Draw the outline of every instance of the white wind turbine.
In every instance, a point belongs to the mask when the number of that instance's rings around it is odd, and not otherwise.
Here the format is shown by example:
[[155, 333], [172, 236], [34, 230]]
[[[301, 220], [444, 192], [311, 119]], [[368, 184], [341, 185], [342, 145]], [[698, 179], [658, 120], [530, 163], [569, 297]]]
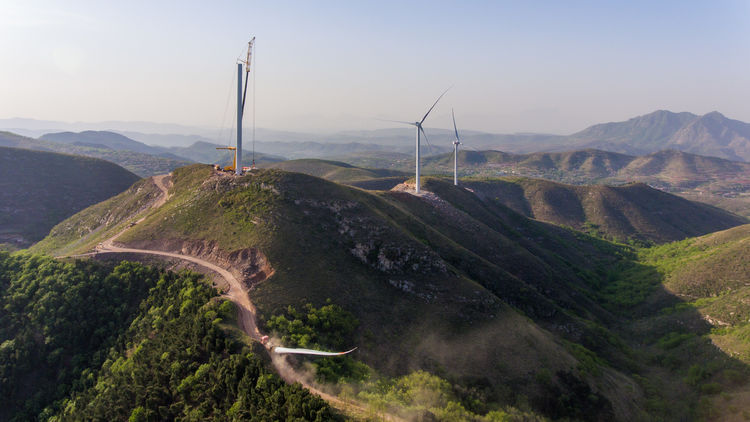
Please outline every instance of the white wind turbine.
[[420, 131], [424, 136], [427, 141], [427, 136], [423, 129], [422, 124], [439, 101], [447, 92], [451, 88], [448, 88], [440, 95], [421, 120], [417, 122], [393, 121], [394, 122], [406, 124], [411, 125], [416, 127], [416, 182], [415, 189], [416, 193], [420, 193]]
[[455, 140], [453, 141], [454, 149], [454, 185], [457, 186], [457, 161], [458, 145], [461, 144], [456, 125], [454, 112], [452, 108], [452, 114], [455, 136]]

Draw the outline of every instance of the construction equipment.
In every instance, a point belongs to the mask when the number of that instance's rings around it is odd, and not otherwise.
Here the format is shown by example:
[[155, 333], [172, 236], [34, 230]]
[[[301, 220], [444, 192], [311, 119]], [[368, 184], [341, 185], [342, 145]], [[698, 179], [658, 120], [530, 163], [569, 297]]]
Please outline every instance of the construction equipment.
[[[216, 149], [224, 149], [234, 151], [234, 158], [231, 166], [225, 166], [222, 170], [228, 172], [234, 172], [237, 176], [241, 175], [245, 169], [242, 165], [242, 123], [250, 70], [252, 62], [252, 56], [255, 39], [255, 36], [248, 43], [248, 47], [246, 60], [242, 60], [238, 59], [237, 66], [237, 128], [236, 147], [217, 147]], [[253, 86], [253, 154], [252, 165], [248, 170], [255, 170], [255, 108], [254, 104], [255, 96], [255, 86]], [[243, 78], [243, 65], [245, 74]], [[216, 169], [222, 169], [218, 165]], [[244, 78], [244, 92], [243, 89], [243, 80]]]
[[[256, 169], [255, 156], [255, 138], [256, 122], [255, 117], [256, 113], [255, 98], [256, 100], [255, 72], [253, 68], [252, 113], [252, 163], [249, 169], [251, 171]], [[244, 105], [247, 88], [247, 82], [249, 79], [249, 74], [254, 60], [253, 56], [255, 40], [254, 36], [248, 44], [247, 56], [245, 64], [246, 72], [245, 87], [245, 91], [243, 94], [243, 102], [242, 106], [244, 114]], [[243, 166], [243, 172], [245, 169]]]
[[218, 147], [215, 149], [220, 150], [229, 150], [234, 151], [234, 153], [233, 162], [231, 166], [226, 166], [221, 170], [228, 172], [235, 172], [237, 167], [237, 149], [238, 148], [229, 146], [230, 147]]

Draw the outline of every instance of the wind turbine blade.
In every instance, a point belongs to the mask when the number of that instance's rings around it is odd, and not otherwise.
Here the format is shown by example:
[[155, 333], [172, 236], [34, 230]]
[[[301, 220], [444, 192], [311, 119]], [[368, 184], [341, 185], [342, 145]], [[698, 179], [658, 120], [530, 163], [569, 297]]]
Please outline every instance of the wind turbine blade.
[[386, 122], [393, 122], [397, 123], [406, 124], [414, 126], [416, 126], [416, 124], [415, 122], [411, 122], [395, 120], [384, 119], [376, 118], [375, 120]]
[[424, 116], [419, 123], [423, 123], [430, 113], [434, 108], [439, 101], [451, 88], [450, 86], [449, 88], [444, 91], [437, 99], [434, 104], [430, 108]]
[[272, 350], [278, 354], [300, 354], [322, 356], [335, 356], [344, 355], [353, 352], [356, 348], [343, 352], [330, 352], [308, 349], [299, 349], [280, 347], [276, 347]]
[[432, 148], [425, 131], [424, 130], [421, 126], [418, 126], [419, 130], [420, 130], [424, 137], [426, 142], [427, 142], [430, 153], [430, 155], [434, 155], [433, 152]]
[[454, 110], [452, 108], [452, 116], [454, 128], [456, 140], [460, 142], [460, 139], [458, 134], [456, 125], [455, 118]]

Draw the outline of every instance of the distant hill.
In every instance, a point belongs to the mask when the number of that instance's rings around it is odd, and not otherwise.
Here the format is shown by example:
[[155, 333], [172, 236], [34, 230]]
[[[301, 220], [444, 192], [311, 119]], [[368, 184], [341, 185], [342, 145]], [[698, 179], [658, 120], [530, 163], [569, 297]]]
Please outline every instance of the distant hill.
[[310, 159], [297, 159], [271, 164], [263, 167], [272, 168], [288, 171], [302, 173], [332, 181], [339, 183], [349, 184], [353, 182], [360, 182], [374, 179], [389, 178], [395, 178], [402, 181], [409, 177], [408, 173], [395, 170], [379, 169], [369, 169], [353, 166], [342, 162], [326, 160]]
[[715, 111], [702, 116], [698, 116], [690, 113], [676, 113], [660, 110], [649, 114], [639, 116], [624, 122], [614, 122], [595, 125], [569, 136], [564, 148], [594, 148], [636, 155], [647, 154], [669, 148], [692, 153], [742, 161], [750, 161], [750, 124], [730, 119]]
[[[681, 195], [691, 200], [703, 202], [746, 216], [750, 216], [750, 163], [697, 155], [676, 150], [665, 150], [643, 156], [635, 156], [592, 149], [566, 152], [544, 152], [525, 154], [518, 154], [496, 151], [459, 150], [459, 177], [491, 177], [518, 176], [539, 178], [572, 184], [601, 184], [618, 185], [635, 182], [641, 182], [665, 191]], [[379, 156], [369, 157], [353, 156], [344, 160], [351, 164], [377, 166], [413, 172], [413, 157]], [[423, 163], [423, 174], [453, 174], [453, 154], [443, 154], [424, 158]]]
[[405, 169], [408, 162], [414, 162], [414, 153], [410, 154], [401, 152], [377, 151], [354, 153], [331, 157], [330, 159], [365, 168], [394, 169]]
[[[527, 154], [515, 154], [497, 151], [475, 151], [469, 150], [459, 151], [458, 159], [460, 175], [475, 176], [495, 176], [512, 174], [537, 177], [569, 183], [621, 183], [633, 181], [640, 181], [662, 185], [672, 188], [694, 188], [699, 186], [723, 182], [732, 183], [750, 182], [750, 163], [732, 161], [715, 157], [701, 156], [676, 150], [665, 150], [642, 156], [635, 156], [593, 149], [565, 152], [543, 152]], [[453, 159], [452, 153], [424, 158], [423, 165], [424, 171], [432, 173], [452, 173]], [[405, 170], [414, 164], [410, 162], [400, 161], [398, 167]]]
[[[168, 150], [175, 155], [198, 163], [227, 165], [232, 163], [234, 152], [226, 150], [218, 150], [215, 148], [226, 146], [202, 141], [198, 141], [187, 147], [172, 147]], [[255, 151], [255, 160], [256, 164], [271, 163], [286, 160], [283, 157]], [[252, 163], [252, 151], [248, 149], [248, 145], [244, 145], [242, 161], [244, 166], [250, 166]]]
[[190, 164], [188, 160], [159, 156], [138, 152], [122, 150], [116, 150], [111, 147], [100, 144], [85, 142], [65, 143], [34, 139], [7, 132], [0, 132], [0, 146], [21, 148], [35, 150], [48, 151], [99, 158], [115, 163], [136, 174], [143, 177], [167, 173], [178, 167]]
[[121, 167], [106, 161], [92, 158], [14, 148], [0, 147], [0, 243], [12, 243], [18, 246], [26, 246], [46, 236], [51, 228], [64, 219], [89, 206], [109, 198], [128, 188], [139, 177]]
[[634, 158], [625, 166], [621, 168], [613, 178], [621, 180], [635, 179], [640, 180], [654, 180], [660, 183], [675, 187], [693, 187], [710, 184], [729, 183], [743, 183], [743, 181], [750, 181], [750, 163], [722, 159], [714, 157], [697, 155], [676, 150], [664, 150], [644, 156]]
[[[487, 197], [494, 198], [518, 212], [527, 216], [624, 241], [628, 240], [661, 243], [700, 235], [746, 223], [745, 218], [699, 202], [692, 202], [633, 181], [642, 179], [661, 186], [668, 183], [673, 187], [696, 186], [722, 182], [732, 183], [740, 175], [746, 175], [750, 181], [750, 164], [694, 155], [675, 151], [664, 151], [644, 158], [593, 150], [568, 153], [540, 153], [519, 155], [490, 151], [479, 152], [467, 151], [461, 154], [462, 167], [467, 168], [489, 169], [479, 175], [497, 174], [498, 164], [504, 164], [502, 173], [517, 175], [513, 177], [482, 179], [462, 179], [461, 184]], [[388, 190], [408, 179], [413, 179], [413, 173], [405, 171], [362, 168], [341, 162], [311, 159], [300, 159], [271, 164], [265, 167], [302, 173], [369, 190]], [[561, 174], [579, 182], [585, 180], [615, 182], [625, 186], [572, 186], [534, 178], [517, 177], [523, 174], [563, 178]], [[427, 158], [425, 170], [435, 169], [439, 165], [452, 164], [449, 156]]]
[[[357, 142], [338, 143], [318, 142], [256, 142], [256, 150], [271, 154], [280, 155], [290, 159], [305, 158], [326, 158], [342, 156], [350, 154], [358, 154], [374, 152], [401, 152], [405, 153], [412, 152], [414, 148], [413, 141], [395, 145], [371, 143], [368, 139], [362, 139]], [[434, 153], [447, 152], [448, 148], [435, 146], [433, 149]], [[425, 150], [426, 155], [429, 152]]]
[[572, 186], [539, 179], [517, 178], [507, 178], [497, 180], [465, 181], [461, 184], [486, 200], [499, 202], [526, 216], [623, 241], [630, 240], [663, 243], [701, 235], [748, 223], [747, 219], [714, 207], [690, 201], [649, 187], [641, 182], [617, 187], [605, 186]]
[[176, 159], [180, 158], [165, 152], [163, 148], [152, 147], [143, 143], [139, 142], [117, 133], [108, 131], [84, 131], [79, 133], [69, 132], [49, 133], [42, 135], [39, 139], [47, 141], [69, 144], [87, 144], [100, 145], [118, 151], [129, 151]]
[[721, 157], [735, 160], [750, 161], [750, 124], [728, 118], [717, 112], [712, 112], [693, 120], [678, 130], [672, 137], [669, 142], [670, 147], [697, 154]]
[[[515, 154], [498, 151], [481, 151], [467, 150], [459, 151], [458, 162], [460, 175], [483, 175], [494, 176], [508, 174], [516, 174], [549, 178], [558, 178], [563, 181], [589, 183], [604, 178], [614, 176], [622, 168], [636, 157], [627, 155], [590, 149], [586, 150], [567, 152], [542, 152], [526, 154]], [[433, 173], [444, 173], [453, 171], [453, 154], [449, 153], [425, 158], [423, 165], [425, 171]]]
[[664, 110], [659, 110], [652, 113], [630, 119], [624, 122], [617, 122], [598, 124], [592, 126], [574, 134], [569, 137], [569, 142], [588, 147], [637, 155], [650, 153], [660, 149], [666, 149], [669, 141], [678, 130], [699, 116], [687, 112], [675, 113]]

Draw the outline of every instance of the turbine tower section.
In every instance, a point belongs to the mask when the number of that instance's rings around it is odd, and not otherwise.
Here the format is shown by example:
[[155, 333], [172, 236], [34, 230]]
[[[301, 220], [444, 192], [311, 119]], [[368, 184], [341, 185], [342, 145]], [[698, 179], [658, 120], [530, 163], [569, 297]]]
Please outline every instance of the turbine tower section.
[[[238, 83], [237, 88], [237, 130], [236, 155], [235, 175], [241, 175], [243, 170], [242, 161], [242, 122], [249, 78], [249, 73], [251, 69], [252, 58], [255, 36], [248, 43], [247, 57], [245, 61], [239, 60], [237, 64], [237, 79]], [[243, 88], [243, 63], [244, 65], [244, 91]], [[256, 89], [253, 86], [253, 95]], [[253, 128], [253, 136], [254, 134], [254, 126]], [[253, 158], [253, 166], [254, 164], [254, 156]]]
[[454, 185], [456, 186], [458, 185], [457, 170], [458, 166], [457, 165], [457, 161], [458, 147], [461, 143], [457, 130], [455, 119], [455, 114], [452, 108], [452, 117], [454, 128], [455, 136], [455, 140], [453, 141], [454, 149]]
[[416, 124], [417, 128], [416, 133], [416, 148], [415, 155], [416, 159], [415, 170], [415, 192], [418, 193], [420, 192], [420, 139], [421, 123], [417, 122]]
[[235, 175], [242, 175], [242, 128], [243, 106], [243, 94], [242, 90], [243, 72], [243, 67], [242, 63], [238, 63], [237, 66], [238, 73], [237, 78], [238, 82], [237, 89], [237, 127], [235, 159]]

